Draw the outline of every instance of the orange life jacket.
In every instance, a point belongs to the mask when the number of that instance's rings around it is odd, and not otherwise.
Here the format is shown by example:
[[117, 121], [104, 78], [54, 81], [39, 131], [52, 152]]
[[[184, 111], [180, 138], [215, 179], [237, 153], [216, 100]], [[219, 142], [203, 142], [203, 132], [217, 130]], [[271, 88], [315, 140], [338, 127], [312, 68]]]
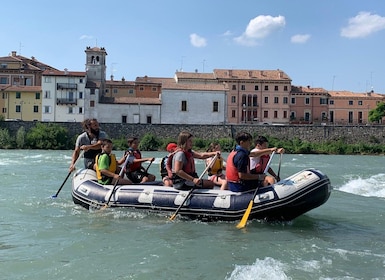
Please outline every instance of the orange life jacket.
[[270, 155], [263, 155], [261, 156], [260, 157], [260, 161], [256, 164], [255, 168], [255, 172], [258, 174], [263, 174], [264, 171], [270, 158]]

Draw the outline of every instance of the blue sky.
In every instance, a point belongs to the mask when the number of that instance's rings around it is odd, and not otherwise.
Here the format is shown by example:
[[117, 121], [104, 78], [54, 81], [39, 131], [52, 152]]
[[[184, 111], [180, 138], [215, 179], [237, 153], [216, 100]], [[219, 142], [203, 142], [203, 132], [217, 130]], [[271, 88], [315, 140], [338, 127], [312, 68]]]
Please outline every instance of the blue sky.
[[321, 87], [327, 90], [346, 90], [357, 92], [373, 91], [385, 94], [385, 61], [383, 52], [385, 48], [385, 5], [383, 0], [271, 0], [267, 1], [251, 0], [198, 0], [190, 1], [164, 0], [130, 1], [70, 0], [62, 1], [34, 0], [18, 0], [17, 2], [7, 1], [1, 4], [2, 18], [0, 56], [5, 56], [15, 51], [24, 56], [35, 58], [60, 70], [85, 71], [85, 50], [87, 46], [105, 47], [107, 54], [107, 80], [113, 73], [115, 81], [120, 79], [133, 80], [139, 76], [173, 77], [176, 70], [210, 72], [214, 69], [249, 69], [268, 70], [281, 69], [290, 76], [293, 85], [302, 86]]

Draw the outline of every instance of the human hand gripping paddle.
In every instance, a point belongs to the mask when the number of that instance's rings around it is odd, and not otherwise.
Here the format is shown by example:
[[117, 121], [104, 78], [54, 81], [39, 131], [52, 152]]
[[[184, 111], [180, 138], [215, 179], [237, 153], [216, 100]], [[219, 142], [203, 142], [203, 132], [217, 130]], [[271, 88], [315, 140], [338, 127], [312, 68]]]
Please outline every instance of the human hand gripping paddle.
[[[60, 187], [56, 193], [57, 194], [50, 196], [53, 198], [57, 198], [58, 195], [65, 184], [69, 177], [73, 171], [72, 169], [71, 171], [69, 171], [65, 179]], [[83, 150], [82, 149], [78, 157], [73, 166], [76, 166], [77, 163], [81, 157], [83, 157], [85, 151]]]
[[[195, 189], [194, 185], [193, 187], [186, 196], [182, 203], [179, 206], [175, 212], [169, 219], [171, 221], [175, 219], [179, 211], [183, 206], [187, 200], [191, 195]], [[216, 154], [211, 161], [206, 167], [205, 169], [199, 177], [199, 181], [200, 180], [202, 179], [204, 175], [212, 165], [217, 158], [218, 156], [218, 154]]]
[[[253, 205], [255, 197], [259, 188], [258, 185], [249, 204], [241, 220], [236, 227], [239, 229], [243, 228], [245, 227]], [[268, 170], [272, 159], [275, 153], [273, 151], [268, 162], [266, 166], [263, 174], [266, 174]]]

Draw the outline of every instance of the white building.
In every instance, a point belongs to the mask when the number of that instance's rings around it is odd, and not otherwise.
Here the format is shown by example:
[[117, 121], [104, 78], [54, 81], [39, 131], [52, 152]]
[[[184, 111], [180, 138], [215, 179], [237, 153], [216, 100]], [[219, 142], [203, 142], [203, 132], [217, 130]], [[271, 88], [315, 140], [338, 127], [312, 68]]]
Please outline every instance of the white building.
[[42, 75], [42, 121], [49, 122], [80, 122], [84, 120], [85, 106], [85, 96], [86, 76], [86, 72], [73, 72], [66, 70], [62, 71], [52, 70], [45, 70]]

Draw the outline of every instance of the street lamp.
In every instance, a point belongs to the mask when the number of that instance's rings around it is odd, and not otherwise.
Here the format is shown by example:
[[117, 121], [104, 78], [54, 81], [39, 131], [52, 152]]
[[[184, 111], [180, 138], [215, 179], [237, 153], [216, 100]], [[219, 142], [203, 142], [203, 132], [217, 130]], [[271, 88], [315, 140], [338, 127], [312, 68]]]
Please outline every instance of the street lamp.
[[243, 109], [243, 118], [245, 124], [246, 122], [246, 104], [244, 104], [242, 105]]
[[20, 115], [21, 119], [22, 122], [23, 119], [22, 114], [22, 110], [23, 110], [22, 106], [24, 102], [22, 100], [20, 103], [20, 113], [21, 117]]

